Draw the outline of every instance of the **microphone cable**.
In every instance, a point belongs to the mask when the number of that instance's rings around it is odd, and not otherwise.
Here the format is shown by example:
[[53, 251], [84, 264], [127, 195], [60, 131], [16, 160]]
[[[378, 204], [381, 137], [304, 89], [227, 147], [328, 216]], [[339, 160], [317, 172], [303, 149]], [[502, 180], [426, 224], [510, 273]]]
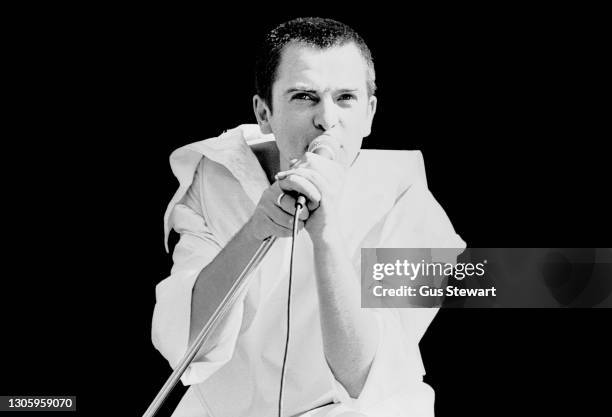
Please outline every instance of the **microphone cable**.
[[282, 417], [284, 384], [289, 342], [290, 338], [291, 299], [292, 293], [293, 262], [294, 256], [295, 242], [298, 231], [299, 217], [306, 201], [304, 197], [300, 195], [296, 201], [295, 208], [292, 231], [290, 259], [290, 265], [288, 285], [287, 310], [286, 336], [281, 373], [279, 397], [278, 404], [278, 417]]

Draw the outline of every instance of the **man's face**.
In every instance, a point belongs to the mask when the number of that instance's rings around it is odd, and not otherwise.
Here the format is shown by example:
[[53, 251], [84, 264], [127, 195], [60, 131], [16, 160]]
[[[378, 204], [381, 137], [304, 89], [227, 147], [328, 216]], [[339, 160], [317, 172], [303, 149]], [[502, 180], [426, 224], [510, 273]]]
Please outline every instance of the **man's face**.
[[287, 167], [289, 160], [301, 157], [306, 151], [311, 141], [322, 134], [327, 133], [337, 140], [340, 152], [336, 157], [336, 161], [346, 166], [350, 165], [360, 150], [363, 138], [369, 135], [372, 121], [376, 108], [376, 98], [367, 95], [367, 65], [358, 48], [352, 43], [323, 50], [292, 42], [284, 48], [272, 91], [273, 113], [268, 112], [269, 129], [274, 133], [281, 158], [281, 168]]

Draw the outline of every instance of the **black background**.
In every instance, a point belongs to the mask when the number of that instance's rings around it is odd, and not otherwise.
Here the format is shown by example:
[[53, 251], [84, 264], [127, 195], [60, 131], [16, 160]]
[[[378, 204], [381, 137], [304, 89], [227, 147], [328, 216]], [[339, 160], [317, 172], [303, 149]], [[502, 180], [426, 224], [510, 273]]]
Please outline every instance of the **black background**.
[[[279, 22], [304, 14], [332, 17], [351, 25], [365, 38], [374, 54], [378, 79], [378, 110], [367, 148], [420, 149], [424, 155], [430, 189], [447, 212], [457, 232], [472, 247], [609, 247], [609, 157], [603, 146], [609, 134], [602, 131], [605, 113], [603, 27], [597, 22], [598, 11], [547, 9], [449, 9], [411, 10], [355, 9], [350, 13], [318, 9], [271, 13], [268, 5], [257, 9], [214, 14], [209, 10], [37, 9], [4, 14], [11, 26], [6, 37], [6, 89], [10, 92], [3, 171], [5, 198], [3, 206], [6, 243], [0, 317], [3, 333], [0, 395], [76, 395], [79, 414], [140, 415], [171, 371], [149, 340], [155, 285], [168, 275], [172, 261], [163, 248], [163, 212], [177, 184], [168, 166], [169, 153], [183, 144], [214, 136], [239, 124], [254, 122], [251, 106], [254, 45], [259, 36]], [[436, 415], [494, 415], [502, 413], [564, 415], [606, 412], [610, 370], [609, 310], [442, 310], [420, 343], [430, 382], [436, 392]], [[170, 415], [185, 388], [177, 387], [160, 416]]]

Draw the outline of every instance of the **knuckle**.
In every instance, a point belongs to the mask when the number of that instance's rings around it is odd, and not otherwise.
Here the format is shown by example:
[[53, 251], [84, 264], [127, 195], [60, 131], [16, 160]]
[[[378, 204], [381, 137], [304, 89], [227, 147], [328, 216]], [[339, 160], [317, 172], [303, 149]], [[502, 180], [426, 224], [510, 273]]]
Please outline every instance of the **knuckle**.
[[296, 179], [299, 178], [295, 174], [291, 173], [292, 174], [289, 174], [279, 182], [279, 184], [280, 186], [285, 185], [285, 186], [296, 182]]

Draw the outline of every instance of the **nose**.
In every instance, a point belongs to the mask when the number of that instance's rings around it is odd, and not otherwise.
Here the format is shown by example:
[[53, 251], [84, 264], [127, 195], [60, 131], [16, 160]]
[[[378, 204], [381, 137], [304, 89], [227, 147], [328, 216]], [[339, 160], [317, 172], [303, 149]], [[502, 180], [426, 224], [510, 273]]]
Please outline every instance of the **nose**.
[[331, 97], [327, 97], [320, 100], [317, 107], [313, 122], [316, 128], [325, 131], [329, 130], [336, 126], [339, 122], [338, 106]]

